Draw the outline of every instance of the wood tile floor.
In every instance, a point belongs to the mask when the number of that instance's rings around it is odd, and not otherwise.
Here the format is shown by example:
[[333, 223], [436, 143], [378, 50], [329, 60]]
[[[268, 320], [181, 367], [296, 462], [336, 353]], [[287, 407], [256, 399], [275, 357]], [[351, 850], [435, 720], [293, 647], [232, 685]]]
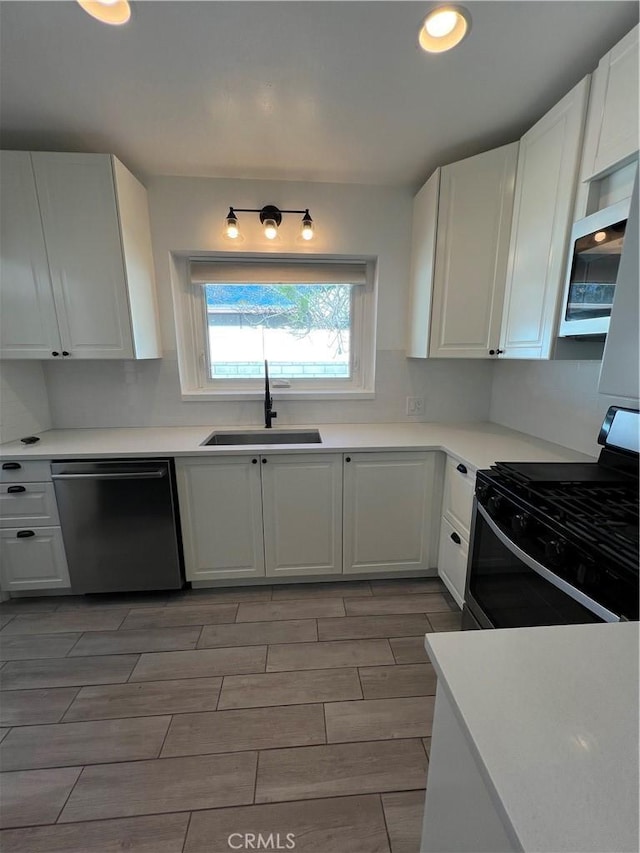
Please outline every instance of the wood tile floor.
[[460, 613], [438, 579], [409, 579], [188, 591], [173, 594], [19, 599], [0, 604], [0, 849], [5, 853], [214, 853], [252, 849], [244, 833], [270, 835], [285, 846], [288, 832], [295, 836], [295, 850], [304, 853], [418, 853], [436, 680], [422, 644], [425, 632], [460, 630]]

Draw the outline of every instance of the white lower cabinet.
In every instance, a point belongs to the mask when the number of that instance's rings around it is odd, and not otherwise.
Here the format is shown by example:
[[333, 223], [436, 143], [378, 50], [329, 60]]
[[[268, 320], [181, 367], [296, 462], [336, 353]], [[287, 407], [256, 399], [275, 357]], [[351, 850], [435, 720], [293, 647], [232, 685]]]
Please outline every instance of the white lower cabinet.
[[35, 527], [33, 528], [9, 528], [0, 530], [0, 569], [1, 587], [4, 592], [61, 588], [68, 588], [70, 583], [61, 531], [59, 527]]
[[186, 458], [176, 460], [176, 467], [186, 573], [187, 580], [194, 581], [216, 579], [264, 576], [265, 571], [263, 541], [260, 470], [259, 456], [228, 456], [219, 459]]
[[342, 573], [342, 456], [337, 454], [320, 454], [286, 455], [263, 456], [261, 465], [265, 556], [266, 575], [271, 576], [292, 576]]
[[51, 482], [42, 483], [0, 484], [0, 528], [55, 526], [60, 525], [54, 488]]
[[439, 517], [440, 495], [440, 457], [436, 452], [396, 452], [383, 453], [354, 453], [345, 456], [344, 477], [344, 573], [354, 574], [378, 571], [386, 572], [428, 569], [435, 565], [438, 532], [433, 521]]
[[438, 561], [438, 574], [459, 606], [462, 607], [464, 600], [464, 596], [469, 546], [468, 541], [443, 517], [441, 528]]
[[176, 461], [181, 520], [187, 581], [248, 577], [318, 575], [341, 572], [342, 454], [274, 455], [264, 456], [231, 456], [215, 459], [187, 458]]

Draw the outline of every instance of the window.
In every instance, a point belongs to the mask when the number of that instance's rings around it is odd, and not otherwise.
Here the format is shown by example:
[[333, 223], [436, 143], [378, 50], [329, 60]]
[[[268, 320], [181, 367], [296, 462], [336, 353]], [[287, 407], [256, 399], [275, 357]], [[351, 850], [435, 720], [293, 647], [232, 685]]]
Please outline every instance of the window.
[[189, 377], [188, 358], [181, 358], [181, 373], [184, 395], [202, 399], [205, 395], [257, 396], [264, 391], [264, 363], [267, 359], [272, 387], [279, 395], [313, 397], [373, 395], [374, 311], [372, 262], [349, 262], [311, 261], [305, 258], [304, 262], [271, 259], [241, 260], [193, 260], [188, 264], [192, 341], [183, 340], [181, 350], [191, 350], [195, 367]]

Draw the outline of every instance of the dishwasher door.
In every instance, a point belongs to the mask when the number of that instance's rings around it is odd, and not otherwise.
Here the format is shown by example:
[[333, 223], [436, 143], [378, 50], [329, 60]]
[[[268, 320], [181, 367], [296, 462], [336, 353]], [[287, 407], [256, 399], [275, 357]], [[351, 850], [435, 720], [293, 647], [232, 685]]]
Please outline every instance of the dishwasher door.
[[174, 589], [183, 586], [182, 562], [173, 462], [169, 459], [53, 462], [51, 466], [72, 588], [74, 593], [89, 593]]

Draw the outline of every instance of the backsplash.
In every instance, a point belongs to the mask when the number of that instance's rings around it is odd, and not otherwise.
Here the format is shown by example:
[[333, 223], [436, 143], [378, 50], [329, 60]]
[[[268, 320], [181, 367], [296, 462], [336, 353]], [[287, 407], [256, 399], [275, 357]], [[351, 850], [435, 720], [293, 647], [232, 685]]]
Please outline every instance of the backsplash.
[[637, 401], [598, 394], [598, 381], [601, 363], [597, 361], [504, 361], [495, 362], [491, 397], [490, 420], [593, 456], [598, 454], [597, 436], [608, 407], [614, 405], [633, 407], [638, 405]]
[[30, 434], [38, 433], [51, 428], [51, 418], [42, 364], [40, 361], [1, 361], [0, 366], [0, 442], [12, 441]]
[[[261, 401], [187, 402], [181, 401], [176, 355], [168, 352], [162, 360], [144, 361], [81, 361], [60, 363], [46, 362], [44, 367], [54, 428], [225, 425], [260, 425], [263, 415]], [[492, 369], [491, 362], [433, 360], [426, 362], [407, 360], [402, 350], [382, 350], [377, 352], [376, 397], [372, 400], [311, 401], [284, 401], [274, 394], [279, 426], [297, 423], [444, 421], [482, 421], [488, 419]], [[419, 419], [406, 416], [406, 396], [425, 397], [425, 415]]]

